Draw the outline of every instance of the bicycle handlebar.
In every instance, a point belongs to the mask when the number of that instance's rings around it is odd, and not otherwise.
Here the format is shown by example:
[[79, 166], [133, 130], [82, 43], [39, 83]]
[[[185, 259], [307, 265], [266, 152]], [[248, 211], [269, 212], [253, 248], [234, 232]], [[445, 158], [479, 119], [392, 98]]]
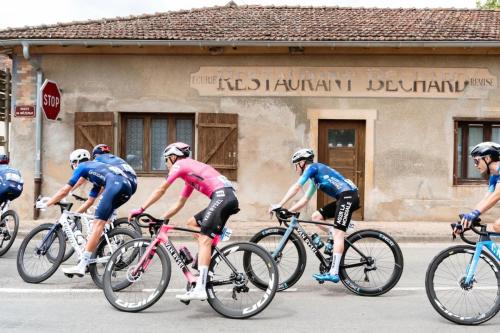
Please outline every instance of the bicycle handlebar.
[[71, 193], [71, 194], [76, 200], [84, 202], [88, 200], [88, 198], [85, 198], [80, 196], [73, 193]]
[[[168, 219], [162, 219], [156, 218], [151, 215], [147, 213], [141, 213], [141, 214], [134, 216], [134, 218], [138, 226], [142, 228], [148, 228], [152, 225], [157, 225], [166, 224], [170, 223]], [[140, 218], [145, 217], [151, 221], [145, 221], [143, 222]]]
[[[476, 243], [465, 238], [464, 233], [470, 230], [471, 230], [475, 233], [481, 236], [487, 236], [488, 234], [487, 232], [483, 232], [477, 229], [477, 227], [482, 227], [486, 228], [486, 225], [480, 223], [482, 219], [478, 218], [474, 219], [471, 223], [469, 227], [464, 229], [461, 225], [461, 221], [463, 217], [463, 214], [460, 214], [459, 217], [460, 220], [456, 223], [451, 224], [452, 229], [455, 230], [459, 225], [462, 230], [459, 234], [459, 235], [462, 240], [463, 241], [468, 244], [475, 245]], [[453, 233], [453, 239], [455, 239], [455, 233]]]

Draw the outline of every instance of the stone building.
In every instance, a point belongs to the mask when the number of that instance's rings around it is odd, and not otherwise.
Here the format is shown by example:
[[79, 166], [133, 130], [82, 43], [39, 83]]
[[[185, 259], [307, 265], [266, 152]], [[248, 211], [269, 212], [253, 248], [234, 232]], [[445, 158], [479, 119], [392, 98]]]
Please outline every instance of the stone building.
[[[109, 144], [136, 169], [139, 176], [139, 190], [121, 212], [140, 205], [164, 176], [161, 152], [168, 142], [184, 141], [193, 145], [195, 157], [214, 166], [236, 183], [242, 210], [233, 220], [240, 221], [265, 220], [268, 205], [279, 200], [296, 176], [290, 162], [291, 154], [300, 147], [314, 147], [320, 161], [329, 164], [354, 181], [360, 187], [362, 206], [357, 219], [394, 221], [431, 220], [451, 221], [459, 211], [467, 210], [483, 195], [485, 183], [475, 171], [468, 156], [471, 147], [482, 140], [500, 141], [500, 97], [497, 78], [500, 72], [500, 12], [484, 10], [435, 9], [377, 9], [371, 8], [230, 6], [139, 16], [14, 29], [0, 31], [0, 53], [8, 54], [13, 63], [13, 89], [12, 114], [19, 106], [37, 106], [37, 76], [57, 82], [61, 90], [61, 112], [57, 121], [43, 120], [41, 143], [41, 193], [51, 194], [69, 179], [68, 154], [74, 149], [104, 142]], [[32, 216], [36, 153], [36, 117], [13, 117], [11, 152], [13, 164], [22, 170], [26, 182], [25, 194], [16, 203], [24, 219]], [[177, 183], [151, 211], [157, 215], [176, 199], [182, 184]], [[207, 199], [195, 193], [180, 215], [186, 217], [205, 207]], [[319, 195], [306, 210], [308, 214], [327, 199]]]

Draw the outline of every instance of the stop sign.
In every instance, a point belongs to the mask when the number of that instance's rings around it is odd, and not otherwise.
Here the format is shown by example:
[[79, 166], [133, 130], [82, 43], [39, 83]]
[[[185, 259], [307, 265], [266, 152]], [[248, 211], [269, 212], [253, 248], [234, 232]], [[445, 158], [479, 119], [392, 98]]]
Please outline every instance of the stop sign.
[[56, 120], [59, 113], [60, 112], [61, 98], [60, 90], [55, 82], [46, 79], [41, 88], [42, 108], [47, 119], [52, 120]]

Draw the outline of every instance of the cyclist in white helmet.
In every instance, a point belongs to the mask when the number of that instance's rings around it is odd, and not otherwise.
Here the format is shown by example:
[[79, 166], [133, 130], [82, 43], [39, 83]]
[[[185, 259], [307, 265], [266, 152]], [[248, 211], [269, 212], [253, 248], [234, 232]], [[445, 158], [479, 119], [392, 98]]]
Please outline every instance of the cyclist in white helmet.
[[295, 170], [300, 176], [299, 180], [291, 186], [281, 201], [277, 204], [271, 206], [270, 211], [276, 210], [282, 207], [297, 194], [307, 181], [309, 183], [309, 187], [304, 196], [297, 202], [288, 209], [292, 212], [296, 212], [305, 206], [318, 189], [336, 200], [319, 209], [313, 213], [312, 218], [315, 221], [323, 221], [329, 219], [334, 219], [334, 227], [336, 231], [334, 234], [334, 246], [332, 260], [332, 265], [330, 271], [323, 274], [314, 274], [313, 277], [318, 281], [328, 281], [336, 283], [340, 280], [338, 272], [341, 258], [344, 248], [344, 236], [351, 219], [352, 213], [359, 208], [359, 201], [358, 190], [352, 181], [343, 177], [340, 173], [326, 165], [319, 163], [314, 163], [314, 153], [312, 149], [305, 148], [297, 151], [293, 154], [291, 162], [295, 165]]

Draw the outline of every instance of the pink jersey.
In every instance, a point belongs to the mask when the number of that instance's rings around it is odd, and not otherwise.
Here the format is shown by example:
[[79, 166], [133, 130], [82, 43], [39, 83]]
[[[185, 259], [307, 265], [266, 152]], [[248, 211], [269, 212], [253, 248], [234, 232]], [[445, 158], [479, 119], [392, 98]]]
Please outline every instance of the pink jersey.
[[208, 165], [190, 158], [186, 158], [178, 161], [173, 165], [166, 180], [169, 185], [173, 183], [177, 178], [181, 178], [185, 181], [185, 185], [181, 193], [181, 197], [188, 198], [191, 194], [194, 188], [210, 198], [213, 192], [218, 189], [225, 187], [232, 187], [231, 183], [223, 176], [212, 167]]

